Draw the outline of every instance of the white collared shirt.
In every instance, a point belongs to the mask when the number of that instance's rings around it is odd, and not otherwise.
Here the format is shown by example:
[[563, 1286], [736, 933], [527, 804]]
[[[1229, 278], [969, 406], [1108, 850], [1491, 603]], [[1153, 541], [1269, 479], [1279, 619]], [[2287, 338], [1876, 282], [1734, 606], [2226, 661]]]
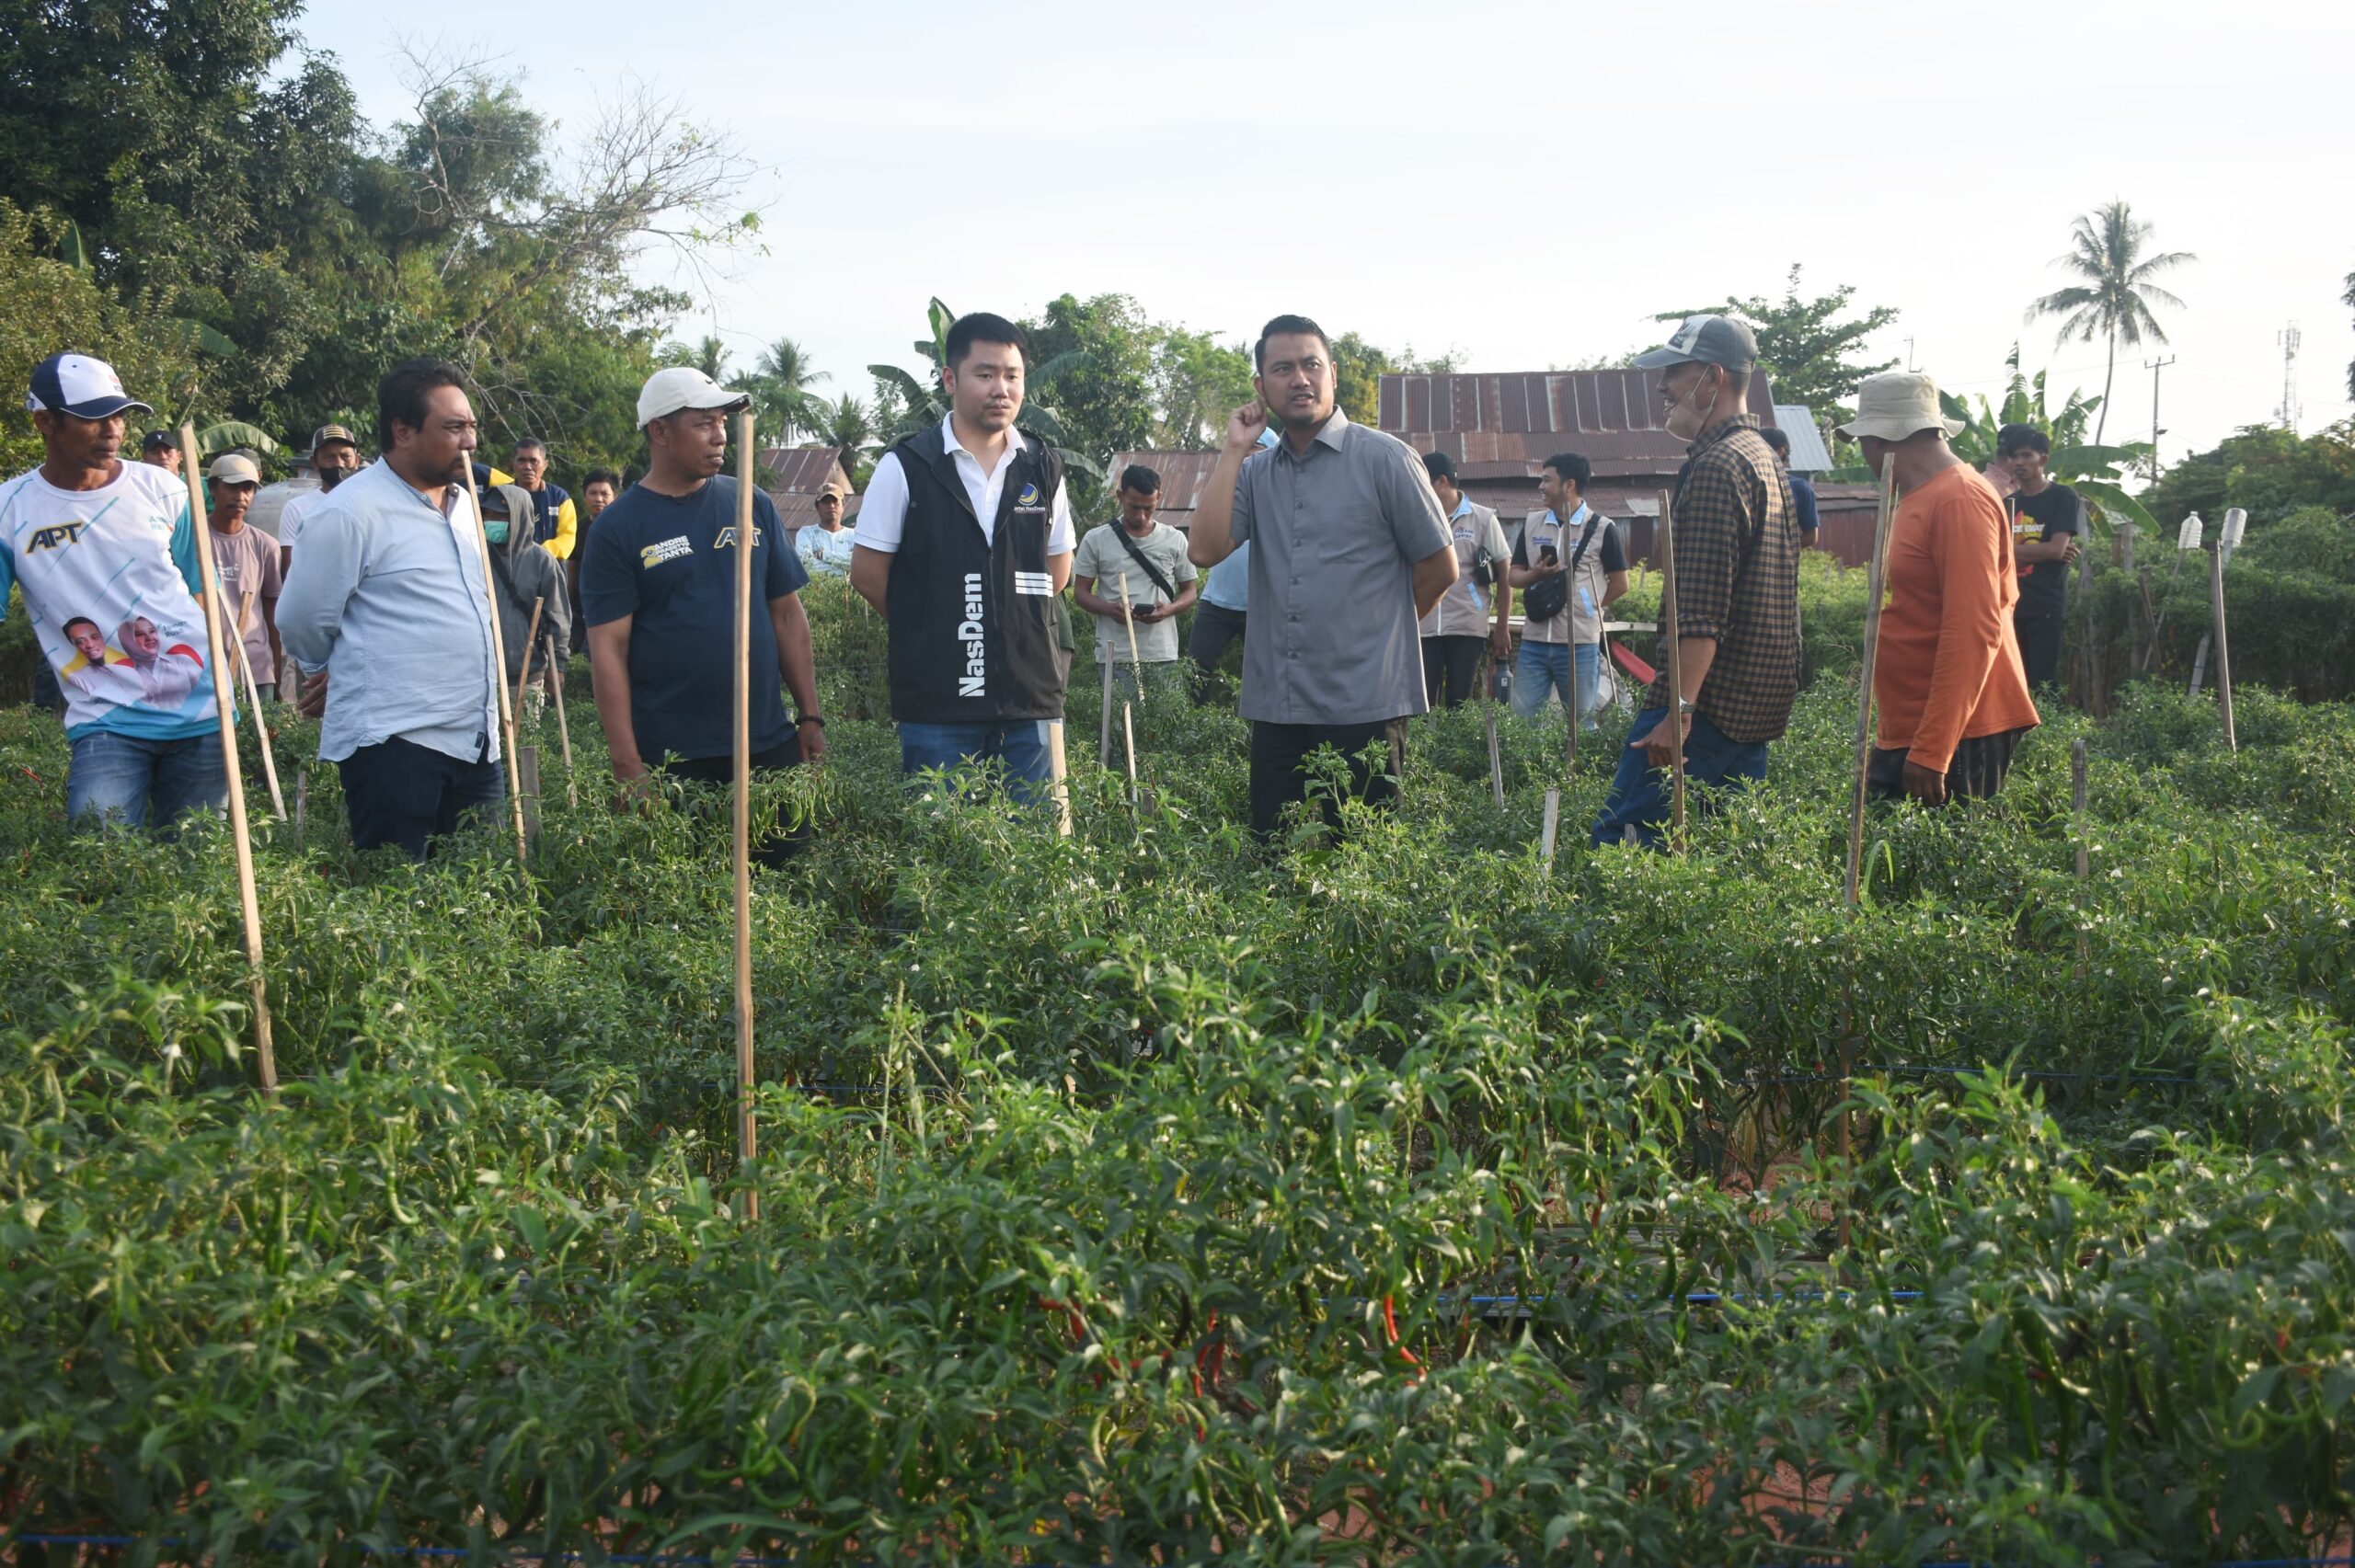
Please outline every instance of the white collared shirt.
[[[909, 498], [908, 483], [895, 452], [886, 452], [874, 468], [857, 516], [856, 546], [887, 554], [896, 554], [902, 539]], [[1006, 443], [994, 471], [985, 471], [980, 460], [959, 442], [951, 417], [944, 418], [941, 428], [946, 450], [951, 454], [987, 544], [992, 542], [1005, 481], [1022, 436], [1009, 429]], [[1075, 548], [1075, 532], [1068, 506], [1068, 482], [1057, 486], [1050, 519], [1048, 556], [1070, 554]]]

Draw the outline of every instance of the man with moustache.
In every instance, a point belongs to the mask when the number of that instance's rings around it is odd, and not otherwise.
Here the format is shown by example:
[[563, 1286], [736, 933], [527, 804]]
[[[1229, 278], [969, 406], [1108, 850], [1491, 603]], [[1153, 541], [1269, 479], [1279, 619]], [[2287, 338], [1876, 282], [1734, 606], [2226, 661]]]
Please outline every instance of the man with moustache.
[[[1352, 792], [1375, 805], [1396, 802], [1407, 718], [1429, 711], [1418, 622], [1458, 578], [1459, 565], [1453, 535], [1420, 457], [1393, 436], [1352, 423], [1336, 406], [1337, 372], [1329, 338], [1313, 319], [1288, 314], [1269, 321], [1255, 346], [1257, 399], [1231, 415], [1221, 457], [1203, 490], [1191, 526], [1188, 555], [1197, 567], [1213, 567], [1243, 543], [1252, 544], [1241, 715], [1253, 723], [1250, 760], [1251, 828], [1263, 842], [1273, 836], [1287, 807], [1306, 798], [1309, 758], [1322, 748], [1336, 748], [1349, 762]], [[1361, 753], [1377, 743], [1388, 750], [1386, 771], [1371, 771]], [[1271, 423], [1281, 428], [1281, 441], [1263, 450], [1259, 438]], [[1327, 800], [1326, 820], [1338, 827], [1338, 807]]]
[[851, 586], [887, 619], [890, 701], [900, 734], [903, 774], [976, 764], [998, 767], [1024, 797], [1035, 799], [1051, 777], [1051, 726], [1061, 723], [1069, 664], [1058, 597], [1069, 580], [1075, 541], [1060, 458], [1044, 443], [1014, 429], [1025, 394], [1027, 338], [1015, 323], [978, 312], [959, 318], [948, 332], [941, 385], [952, 407], [941, 423], [901, 441], [875, 467], [863, 505], [850, 571]]
[[358, 441], [350, 430], [340, 424], [326, 424], [316, 429], [311, 452], [311, 464], [319, 489], [294, 496], [288, 500], [279, 515], [278, 542], [281, 554], [281, 570], [291, 565], [291, 555], [308, 514], [316, 509], [343, 479], [357, 472], [360, 466]]
[[[271, 538], [248, 523], [247, 514], [260, 484], [260, 473], [252, 460], [235, 452], [218, 456], [207, 469], [208, 522], [215, 567], [224, 591], [222, 606], [251, 667], [258, 701], [266, 705], [277, 701], [276, 672], [280, 652], [274, 612], [283, 587], [280, 547]], [[236, 679], [233, 656], [224, 680]]]
[[342, 483], [308, 517], [280, 602], [278, 621], [283, 648], [304, 674], [302, 712], [321, 716], [320, 758], [339, 767], [354, 844], [362, 850], [393, 843], [416, 861], [469, 816], [494, 817], [506, 789], [499, 745], [497, 668], [476, 509], [465, 483], [478, 429], [460, 370], [448, 362], [420, 358], [396, 366], [379, 384], [379, 460]]

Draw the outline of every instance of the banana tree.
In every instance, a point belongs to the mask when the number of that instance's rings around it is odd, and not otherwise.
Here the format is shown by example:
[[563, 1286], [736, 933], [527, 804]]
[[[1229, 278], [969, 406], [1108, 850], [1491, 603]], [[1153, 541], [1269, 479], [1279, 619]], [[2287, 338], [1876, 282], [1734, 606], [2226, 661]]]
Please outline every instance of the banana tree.
[[[936, 296], [928, 303], [929, 339], [917, 339], [912, 346], [932, 367], [925, 383], [898, 365], [872, 364], [867, 367], [879, 387], [890, 391], [900, 405], [897, 420], [878, 420], [888, 427], [879, 432], [882, 449], [946, 418], [948, 411], [939, 380], [948, 364], [947, 338], [957, 315]], [[1017, 428], [1047, 442], [1069, 467], [1100, 482], [1105, 475], [1100, 462], [1071, 447], [1064, 428], [1051, 407], [1027, 397], [1016, 421]], [[1085, 364], [1088, 358], [1085, 350], [1075, 350], [1027, 369], [1026, 385], [1048, 383], [1060, 373]]]
[[2094, 421], [2102, 399], [2074, 390], [2056, 411], [2049, 406], [2046, 372], [2023, 375], [2016, 343], [2007, 359], [2011, 377], [2000, 406], [1978, 395], [1975, 408], [1949, 394], [1939, 395], [1944, 414], [1966, 427], [1949, 441], [1957, 454], [1982, 468], [1996, 456], [1999, 433], [2004, 425], [2027, 424], [2042, 431], [2052, 444], [2046, 471], [2052, 480], [2069, 485], [2085, 498], [2097, 521], [2115, 517], [2129, 519], [2140, 531], [2155, 534], [2158, 526], [2145, 508], [2121, 486], [2124, 472], [2150, 458], [2149, 443], [2103, 444], [2085, 441], [2086, 427]]

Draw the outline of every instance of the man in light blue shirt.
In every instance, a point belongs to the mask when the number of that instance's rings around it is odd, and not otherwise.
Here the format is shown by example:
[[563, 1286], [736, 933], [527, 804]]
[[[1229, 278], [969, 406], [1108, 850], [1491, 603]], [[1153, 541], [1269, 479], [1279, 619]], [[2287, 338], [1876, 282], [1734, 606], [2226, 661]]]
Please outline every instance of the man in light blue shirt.
[[416, 861], [471, 812], [493, 816], [504, 796], [490, 622], [474, 506], [465, 484], [477, 429], [459, 370], [445, 362], [417, 359], [396, 367], [379, 386], [382, 459], [343, 483], [309, 515], [278, 608], [281, 644], [304, 672], [304, 712], [323, 715], [320, 757], [339, 766], [354, 843], [362, 850], [394, 842]]

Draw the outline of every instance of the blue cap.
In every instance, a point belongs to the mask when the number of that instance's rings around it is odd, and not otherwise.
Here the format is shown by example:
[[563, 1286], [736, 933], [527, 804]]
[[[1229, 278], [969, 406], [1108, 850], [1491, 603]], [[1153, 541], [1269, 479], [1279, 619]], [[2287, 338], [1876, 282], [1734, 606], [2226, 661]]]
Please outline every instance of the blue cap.
[[69, 352], [54, 355], [42, 361], [33, 372], [25, 406], [28, 410], [63, 412], [84, 419], [106, 419], [133, 408], [153, 414], [152, 407], [129, 396], [116, 371], [104, 361], [81, 354]]

